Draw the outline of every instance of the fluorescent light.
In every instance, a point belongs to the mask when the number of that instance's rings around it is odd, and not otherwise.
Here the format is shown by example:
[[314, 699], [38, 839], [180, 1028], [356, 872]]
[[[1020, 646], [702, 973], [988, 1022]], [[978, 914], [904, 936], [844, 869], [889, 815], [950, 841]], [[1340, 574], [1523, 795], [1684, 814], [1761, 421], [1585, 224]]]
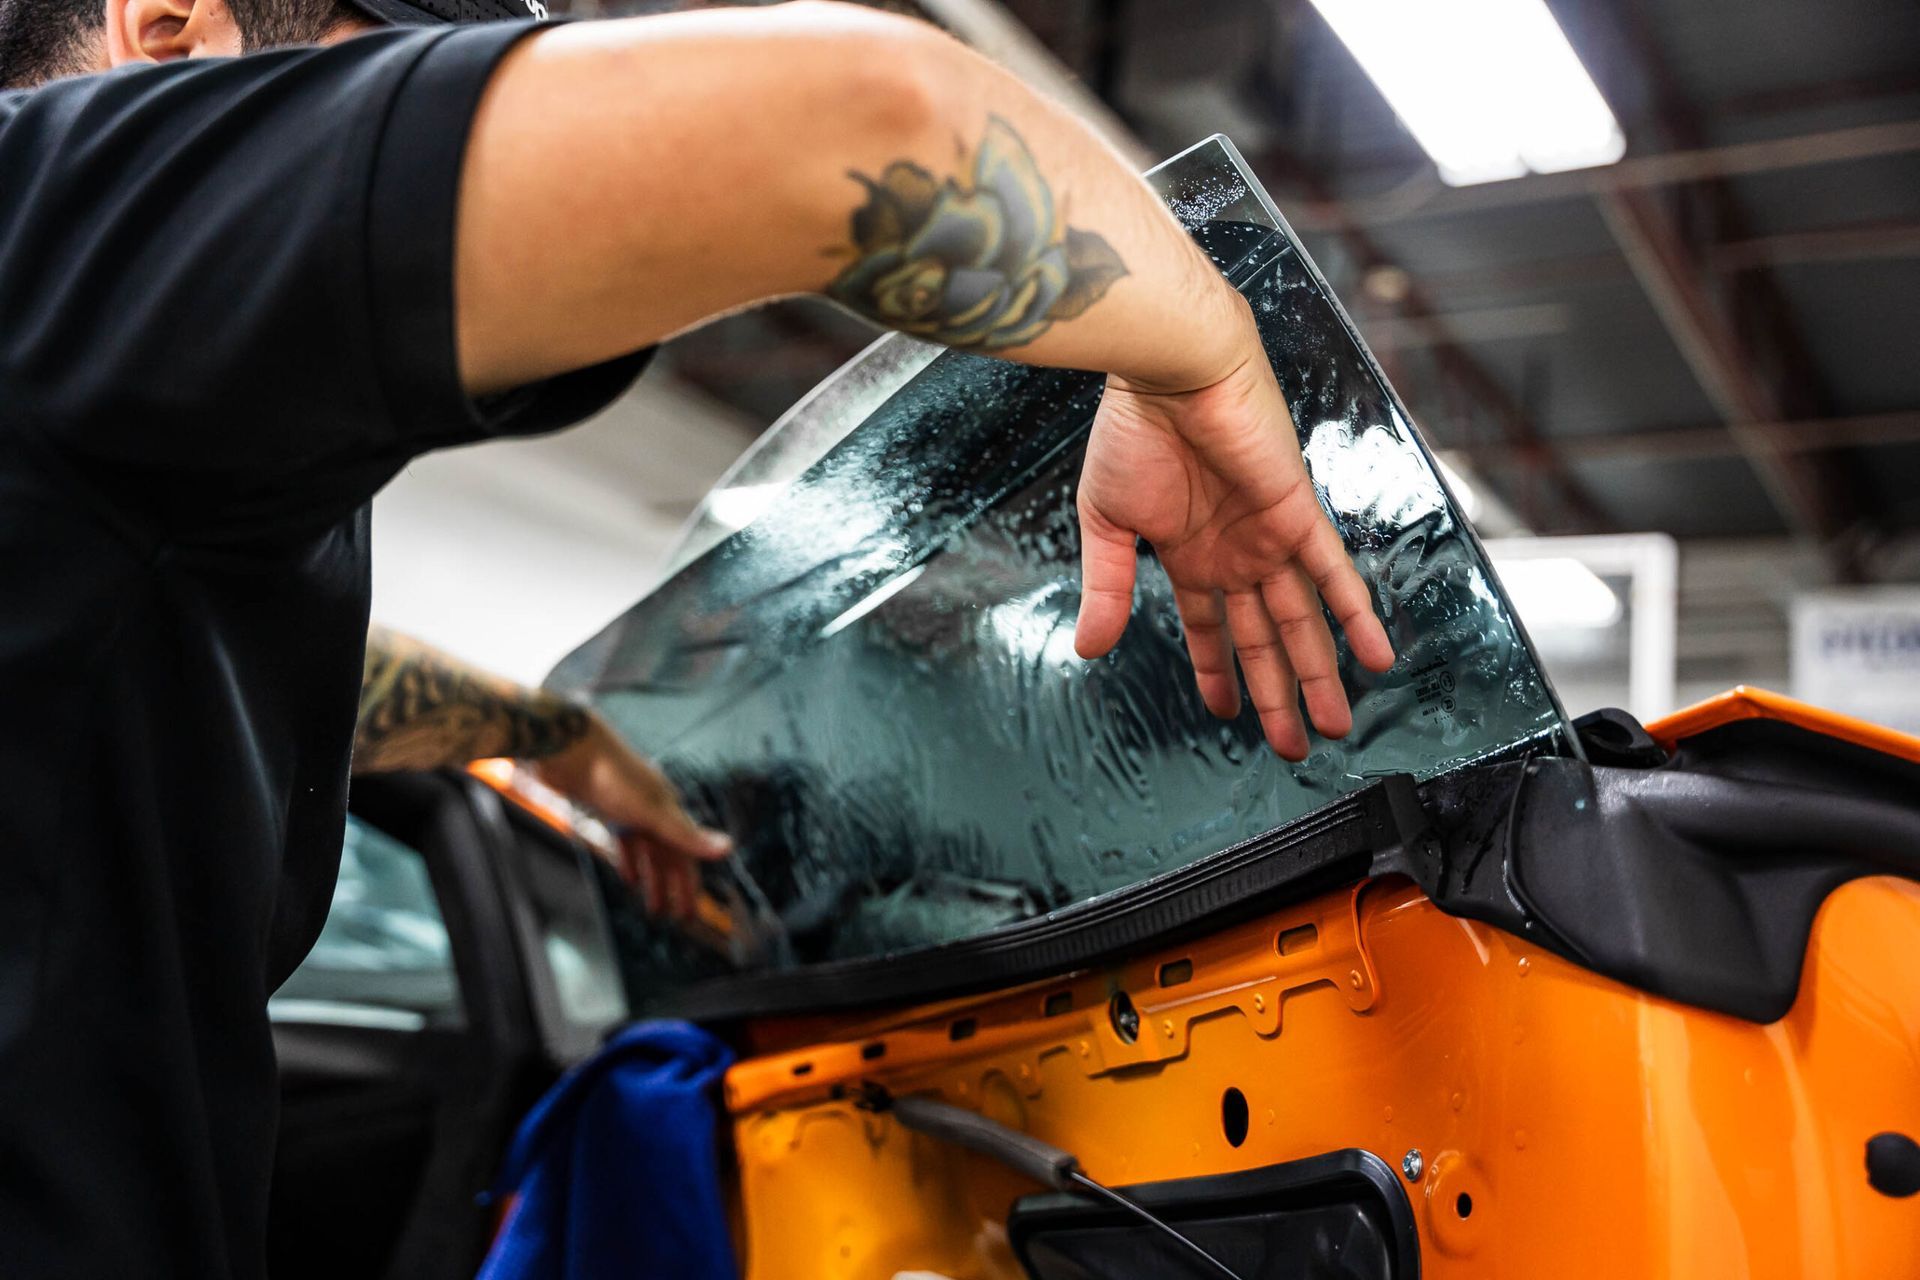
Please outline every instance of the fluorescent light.
[[707, 498], [707, 515], [716, 523], [733, 530], [742, 529], [755, 520], [770, 505], [785, 486], [781, 483], [740, 485], [712, 491]]
[[825, 625], [819, 633], [819, 639], [829, 638], [869, 614], [908, 586], [927, 570], [927, 562], [921, 562], [882, 584]]
[[1463, 185], [1614, 163], [1625, 153], [1625, 140], [1618, 123], [1543, 0], [1312, 0], [1450, 184]]
[[1583, 562], [1569, 557], [1545, 557], [1502, 560], [1495, 569], [1523, 623], [1534, 629], [1574, 628], [1595, 629], [1611, 626], [1621, 618], [1622, 606], [1617, 594]]
[[1448, 488], [1457, 502], [1461, 512], [1470, 522], [1477, 522], [1482, 512], [1482, 505], [1477, 489], [1452, 465], [1444, 454], [1435, 454], [1435, 461]]

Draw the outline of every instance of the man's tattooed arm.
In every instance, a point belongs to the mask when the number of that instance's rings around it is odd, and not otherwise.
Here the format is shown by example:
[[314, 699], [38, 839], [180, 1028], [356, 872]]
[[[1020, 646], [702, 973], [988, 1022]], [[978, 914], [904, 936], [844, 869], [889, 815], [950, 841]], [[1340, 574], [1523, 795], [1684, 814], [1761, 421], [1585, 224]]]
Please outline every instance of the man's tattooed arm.
[[365, 773], [453, 766], [488, 757], [544, 758], [557, 754], [586, 736], [593, 722], [590, 712], [550, 693], [521, 686], [479, 670], [401, 634], [377, 626], [370, 629], [355, 737], [354, 772]]
[[485, 673], [403, 635], [376, 626], [370, 630], [355, 742], [355, 774], [464, 765], [471, 760], [503, 756], [534, 760], [533, 771], [545, 784], [605, 820], [618, 839], [617, 869], [642, 891], [649, 908], [684, 916], [693, 910], [698, 888], [697, 863], [727, 855], [732, 845], [727, 835], [701, 827], [684, 809], [672, 784], [657, 767], [632, 752], [599, 716], [559, 698]]
[[[468, 390], [486, 395], [596, 363], [767, 298], [821, 292], [879, 324], [931, 341], [1028, 363], [1111, 373], [1135, 388], [1175, 394], [1214, 384], [1255, 355], [1248, 307], [1143, 180], [1083, 123], [994, 64], [925, 23], [857, 7], [796, 4], [737, 11], [717, 9], [557, 28], [527, 41], [498, 70], [475, 120], [463, 176], [455, 258], [459, 366]], [[570, 234], [528, 238], [525, 227], [562, 218]], [[659, 163], [661, 156], [700, 156], [698, 165]]]
[[[475, 116], [462, 172], [454, 258], [458, 368], [469, 392], [487, 396], [602, 362], [767, 298], [820, 292], [897, 331], [1014, 361], [1108, 374], [1077, 492], [1084, 571], [1076, 650], [1089, 659], [1111, 650], [1130, 616], [1141, 539], [1152, 543], [1177, 590], [1204, 699], [1226, 716], [1238, 707], [1237, 652], [1276, 749], [1301, 759], [1308, 751], [1296, 708], [1303, 695], [1321, 730], [1338, 735], [1351, 724], [1321, 601], [1340, 619], [1364, 664], [1383, 671], [1394, 659], [1371, 597], [1317, 500], [1253, 310], [1129, 165], [1069, 112], [928, 24], [855, 6], [795, 3], [563, 25], [524, 40], [495, 72]], [[558, 222], [568, 234], [529, 237], [526, 228]]]
[[1022, 137], [1007, 120], [991, 115], [966, 177], [937, 179], [918, 163], [898, 159], [875, 178], [854, 171], [849, 175], [866, 189], [867, 199], [851, 216], [851, 235], [857, 256], [828, 286], [829, 296], [882, 325], [949, 346], [990, 350], [1022, 346], [1042, 336], [1055, 321], [1079, 317], [1128, 272], [1118, 252], [1098, 233], [1070, 226]]

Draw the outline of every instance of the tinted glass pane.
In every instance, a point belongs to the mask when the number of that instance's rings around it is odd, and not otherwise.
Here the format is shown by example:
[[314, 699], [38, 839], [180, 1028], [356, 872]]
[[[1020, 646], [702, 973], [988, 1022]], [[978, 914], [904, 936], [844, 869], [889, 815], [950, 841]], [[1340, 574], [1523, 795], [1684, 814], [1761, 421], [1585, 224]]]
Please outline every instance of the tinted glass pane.
[[565, 1048], [576, 1045], [591, 1047], [606, 1029], [626, 1018], [629, 1012], [619, 966], [596, 881], [592, 856], [572, 845], [524, 836], [516, 876], [551, 983], [558, 1025], [548, 1027], [549, 1040]]
[[[1341, 653], [1356, 729], [1295, 766], [1266, 751], [1251, 707], [1234, 723], [1214, 721], [1197, 699], [1165, 578], [1144, 551], [1136, 615], [1117, 651], [1089, 665], [1072, 654], [1079, 562], [1072, 489], [1100, 386], [1098, 378], [946, 353], [921, 369], [905, 360], [899, 390], [845, 432], [794, 415], [795, 458], [771, 442], [751, 468], [753, 515], [561, 665], [556, 683], [591, 689], [613, 721], [685, 786], [697, 809], [737, 837], [744, 866], [789, 928], [793, 947], [781, 962], [876, 955], [961, 938], [1141, 881], [1278, 826], [1383, 772], [1435, 773], [1526, 742], [1556, 750], [1563, 719], [1471, 536], [1450, 504], [1423, 445], [1312, 266], [1223, 141], [1214, 140], [1156, 171], [1162, 192], [1254, 308], [1322, 498], [1370, 581], [1400, 656], [1391, 673], [1373, 677]], [[711, 502], [695, 536], [711, 538], [718, 504]]]
[[408, 1030], [461, 1024], [463, 1013], [447, 932], [422, 854], [349, 815], [339, 874], [328, 918], [312, 951], [269, 1001], [269, 1014], [275, 1021], [318, 1022]]

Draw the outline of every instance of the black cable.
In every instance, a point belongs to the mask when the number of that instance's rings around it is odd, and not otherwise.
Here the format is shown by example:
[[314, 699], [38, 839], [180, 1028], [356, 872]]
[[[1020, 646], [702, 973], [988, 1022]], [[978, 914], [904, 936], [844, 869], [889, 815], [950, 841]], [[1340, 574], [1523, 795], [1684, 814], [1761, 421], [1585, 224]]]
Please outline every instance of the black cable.
[[1212, 1255], [1191, 1238], [1157, 1217], [1143, 1206], [1125, 1195], [1090, 1178], [1076, 1168], [1068, 1174], [1070, 1180], [1085, 1190], [1090, 1191], [1135, 1215], [1178, 1242], [1225, 1280], [1241, 1280], [1238, 1274]]
[[1166, 1234], [1207, 1265], [1209, 1272], [1229, 1280], [1242, 1278], [1197, 1243], [1125, 1195], [1090, 1178], [1080, 1168], [1076, 1156], [980, 1114], [923, 1096], [893, 1098], [882, 1088], [871, 1082], [862, 1087], [860, 1105], [876, 1111], [889, 1112], [906, 1128], [984, 1154], [1055, 1190], [1089, 1192], [1119, 1207]]

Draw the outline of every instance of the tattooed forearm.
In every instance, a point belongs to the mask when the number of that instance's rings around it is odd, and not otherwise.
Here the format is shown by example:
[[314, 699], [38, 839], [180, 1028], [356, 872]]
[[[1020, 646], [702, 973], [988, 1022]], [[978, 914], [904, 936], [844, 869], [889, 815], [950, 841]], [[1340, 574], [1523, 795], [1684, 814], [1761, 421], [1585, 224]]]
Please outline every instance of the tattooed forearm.
[[526, 688], [477, 670], [405, 636], [375, 626], [370, 632], [355, 737], [354, 770], [358, 773], [430, 768], [496, 756], [535, 758], [551, 756], [580, 740], [590, 730], [589, 712], [549, 693]]
[[852, 237], [858, 257], [828, 286], [831, 297], [885, 326], [951, 346], [992, 350], [1034, 341], [1056, 321], [1080, 316], [1128, 271], [1117, 253], [1100, 234], [1068, 226], [1023, 140], [1005, 120], [992, 116], [973, 160], [971, 187], [952, 176], [939, 181], [917, 163], [896, 160], [877, 178], [851, 173], [867, 190], [867, 200], [852, 214]]

